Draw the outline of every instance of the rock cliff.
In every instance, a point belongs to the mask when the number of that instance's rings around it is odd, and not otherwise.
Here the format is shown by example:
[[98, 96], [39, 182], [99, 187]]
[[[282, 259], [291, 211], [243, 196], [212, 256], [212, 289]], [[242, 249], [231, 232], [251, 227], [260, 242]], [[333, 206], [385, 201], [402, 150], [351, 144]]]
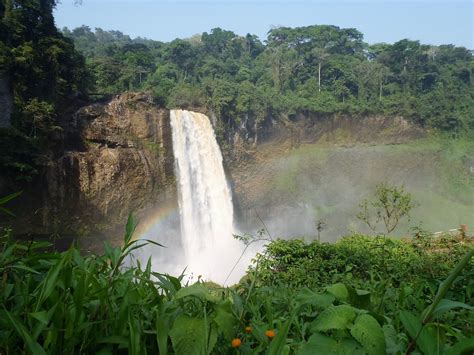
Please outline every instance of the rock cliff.
[[99, 249], [104, 238], [113, 243], [120, 243], [123, 233], [123, 227], [130, 212], [141, 213], [165, 200], [175, 200], [175, 187], [173, 173], [173, 159], [169, 111], [156, 107], [148, 95], [128, 93], [116, 97], [105, 103], [97, 103], [83, 107], [67, 120], [64, 126], [64, 152], [58, 158], [49, 160], [33, 187], [15, 202], [18, 217], [14, 223], [16, 232], [20, 234], [46, 234], [57, 233], [63, 240], [78, 239], [86, 249]]

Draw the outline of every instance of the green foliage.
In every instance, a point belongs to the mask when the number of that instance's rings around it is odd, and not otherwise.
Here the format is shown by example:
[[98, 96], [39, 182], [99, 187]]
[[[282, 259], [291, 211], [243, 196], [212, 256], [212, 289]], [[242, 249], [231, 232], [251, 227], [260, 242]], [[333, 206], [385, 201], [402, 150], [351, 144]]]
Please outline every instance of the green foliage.
[[403, 186], [399, 187], [395, 186], [391, 186], [386, 183], [383, 183], [376, 186], [375, 196], [372, 201], [364, 200], [359, 205], [361, 211], [357, 214], [357, 218], [364, 222], [371, 229], [376, 232], [378, 225], [382, 222], [388, 235], [395, 230], [399, 223], [403, 218], [408, 217], [410, 212], [415, 205], [412, 201], [411, 194], [405, 191]]
[[356, 314], [352, 307], [345, 305], [341, 305], [337, 306], [331, 306], [325, 309], [312, 324], [311, 329], [315, 331], [320, 331], [324, 332], [329, 330], [342, 329], [347, 329], [352, 323], [356, 317]]
[[351, 334], [363, 347], [369, 355], [384, 354], [386, 349], [385, 335], [382, 328], [375, 318], [370, 315], [366, 314], [362, 314], [355, 320], [354, 324], [350, 330]]
[[[64, 253], [50, 252], [48, 242], [19, 243], [12, 239], [11, 231], [5, 231], [0, 240], [0, 273], [2, 277], [0, 292], [3, 306], [0, 310], [0, 351], [7, 353], [30, 352], [34, 353], [79, 352], [109, 353], [212, 354], [242, 353], [293, 354], [393, 354], [408, 351], [459, 353], [472, 351], [472, 290], [472, 247], [453, 239], [434, 243], [405, 242], [382, 238], [353, 237], [344, 239], [333, 246], [316, 243], [305, 245], [298, 241], [269, 241], [265, 253], [257, 257], [254, 270], [249, 272], [248, 278], [232, 288], [222, 288], [201, 283], [182, 285], [182, 275], [177, 278], [152, 271], [150, 261], [146, 266], [126, 267], [123, 262], [133, 249], [143, 246], [142, 241], [132, 241], [137, 222], [130, 216], [127, 222], [123, 245], [119, 248], [106, 247], [104, 255], [82, 256], [74, 246]], [[298, 276], [305, 279], [298, 282], [292, 272], [292, 282], [284, 281], [286, 270], [310, 255], [319, 265], [317, 272], [305, 262], [295, 266], [306, 270]], [[328, 282], [317, 274], [330, 274], [341, 282]], [[237, 337], [242, 342], [238, 349], [232, 349], [230, 341]], [[276, 269], [269, 269], [277, 254], [281, 261]], [[382, 260], [383, 255], [394, 265], [390, 270]], [[13, 195], [0, 200], [1, 206], [13, 199]], [[407, 274], [404, 269], [410, 263], [417, 264]], [[361, 269], [362, 250], [368, 263]], [[437, 265], [438, 269], [430, 272], [420, 267], [433, 268]], [[447, 244], [454, 253], [444, 252]], [[378, 252], [382, 243], [385, 249], [383, 254]], [[249, 244], [252, 239], [242, 238]]]
[[170, 335], [176, 354], [206, 354], [206, 326], [204, 318], [194, 318], [186, 315], [182, 315], [177, 317], [171, 330]]
[[404, 39], [393, 44], [378, 44], [371, 46], [364, 42], [362, 33], [355, 29], [323, 25], [292, 28], [282, 27], [270, 30], [265, 45], [255, 36], [249, 34], [244, 37], [220, 28], [186, 39], [176, 39], [168, 44], [140, 38], [133, 39], [117, 31], [104, 31], [98, 27], [94, 32], [85, 26], [73, 30], [63, 29], [64, 35], [73, 39], [78, 49], [86, 56], [88, 65], [95, 78], [96, 92], [116, 93], [126, 90], [150, 90], [155, 94], [157, 101], [169, 107], [204, 105], [216, 113], [222, 126], [221, 139], [229, 139], [231, 132], [244, 129], [255, 142], [262, 126], [269, 125], [272, 119], [300, 114], [329, 115], [341, 113], [356, 115], [379, 114], [404, 117], [418, 124], [452, 132], [456, 136], [473, 127], [472, 114], [474, 108], [470, 97], [472, 57], [468, 49], [450, 45], [430, 46]]
[[10, 201], [14, 199], [19, 196], [22, 192], [17, 192], [0, 198], [0, 212], [4, 214], [9, 215], [14, 217], [15, 215], [8, 209], [2, 206], [8, 203]]
[[19, 181], [31, 181], [33, 177], [37, 175], [38, 171], [38, 161], [40, 154], [39, 150], [41, 146], [39, 140], [32, 137], [29, 137], [22, 132], [15, 129], [0, 129], [0, 153], [0, 166], [4, 175], [12, 179]]
[[0, 74], [10, 85], [14, 108], [11, 128], [0, 131], [0, 141], [8, 140], [13, 136], [17, 136], [18, 142], [13, 147], [0, 144], [0, 166], [7, 176], [17, 180], [31, 180], [39, 166], [38, 156], [46, 156], [55, 147], [51, 137], [59, 128], [58, 117], [75, 97], [85, 90], [88, 84], [88, 78], [83, 57], [75, 50], [72, 41], [64, 37], [55, 27], [53, 13], [57, 1], [49, 0], [31, 0], [21, 1], [1, 0], [0, 5]]

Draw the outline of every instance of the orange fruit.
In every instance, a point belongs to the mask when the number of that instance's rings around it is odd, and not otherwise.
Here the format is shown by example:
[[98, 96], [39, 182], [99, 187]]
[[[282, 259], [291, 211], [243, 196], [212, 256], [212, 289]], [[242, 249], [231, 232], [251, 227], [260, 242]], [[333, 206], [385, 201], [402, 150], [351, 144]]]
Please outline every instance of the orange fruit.
[[252, 328], [250, 326], [246, 326], [248, 327], [245, 327], [245, 332], [247, 333], [251, 333], [252, 332]]
[[242, 343], [240, 339], [238, 338], [234, 338], [231, 343], [231, 344], [233, 348], [237, 348], [240, 347], [241, 343]]
[[274, 330], [267, 330], [265, 333], [266, 336], [271, 339], [272, 338], [276, 335], [275, 334]]

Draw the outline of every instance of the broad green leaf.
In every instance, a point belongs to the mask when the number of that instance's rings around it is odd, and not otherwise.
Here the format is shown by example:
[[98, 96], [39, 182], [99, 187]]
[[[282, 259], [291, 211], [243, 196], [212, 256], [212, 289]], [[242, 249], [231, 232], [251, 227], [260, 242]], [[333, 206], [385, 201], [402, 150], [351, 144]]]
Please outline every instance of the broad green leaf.
[[413, 339], [416, 337], [421, 327], [421, 321], [414, 315], [407, 311], [403, 310], [401, 311], [400, 312], [400, 319], [405, 329], [408, 333], [409, 336]]
[[12, 244], [6, 248], [6, 250], [1, 253], [0, 254], [0, 262], [4, 262], [3, 261], [8, 259], [13, 253], [16, 247], [16, 244]]
[[350, 297], [350, 304], [357, 308], [367, 309], [370, 305], [370, 299], [371, 295], [370, 291], [350, 288], [349, 291]]
[[233, 291], [231, 294], [234, 307], [235, 310], [238, 315], [242, 314], [243, 312], [243, 302], [241, 297], [237, 292]]
[[200, 355], [205, 352], [206, 340], [205, 322], [203, 318], [193, 318], [186, 315], [180, 315], [175, 321], [170, 332], [170, 335], [175, 353], [178, 355]]
[[282, 350], [280, 354], [278, 355], [289, 355], [291, 350], [289, 345], [284, 345]]
[[214, 347], [216, 345], [219, 334], [218, 330], [215, 326], [211, 326], [210, 329], [209, 340], [207, 346], [207, 353], [210, 354], [211, 354]]
[[309, 355], [330, 354], [334, 354], [338, 346], [338, 344], [336, 340], [329, 337], [320, 333], [314, 333], [308, 340], [301, 348], [299, 355]]
[[365, 352], [360, 346], [357, 342], [351, 339], [337, 339], [333, 337], [330, 337], [320, 333], [314, 333], [308, 340], [300, 349], [299, 355], [348, 355], [365, 354]]
[[185, 297], [192, 296], [194, 296], [204, 300], [208, 299], [210, 295], [208, 289], [201, 284], [202, 283], [197, 283], [195, 284], [181, 289], [176, 293], [175, 298], [176, 300], [181, 299]]
[[434, 354], [438, 353], [438, 349], [442, 349], [442, 339], [438, 335], [435, 327], [431, 325], [427, 325], [423, 327], [423, 328], [417, 340], [417, 344], [420, 350], [421, 350], [426, 354]]
[[407, 331], [411, 339], [416, 339], [416, 343], [420, 350], [421, 350], [426, 354], [433, 354], [437, 352], [438, 344], [438, 338], [435, 331], [433, 327], [427, 326], [422, 327], [420, 319], [414, 315], [407, 311], [400, 311], [400, 318], [404, 327]]
[[463, 257], [457, 264], [455, 268], [451, 271], [447, 278], [443, 281], [439, 287], [438, 291], [432, 303], [423, 313], [423, 323], [426, 324], [430, 320], [433, 315], [434, 311], [442, 300], [453, 283], [459, 275], [464, 267], [468, 264], [474, 255], [474, 248], [470, 248], [467, 252]]
[[85, 297], [87, 290], [88, 281], [90, 277], [90, 273], [86, 273], [86, 275], [82, 275], [82, 277], [78, 278], [77, 281], [76, 287], [74, 288], [73, 299], [74, 304], [76, 311], [74, 322], [76, 326], [83, 311], [83, 306]]
[[177, 294], [176, 293], [181, 287], [179, 280], [169, 275], [162, 274], [154, 272], [152, 272], [152, 275], [156, 277], [159, 281], [158, 283], [161, 288], [167, 293], [165, 294], [173, 295]]
[[356, 316], [354, 308], [348, 305], [340, 305], [338, 306], [331, 306], [326, 309], [313, 321], [311, 329], [317, 331], [325, 331], [335, 329], [347, 329], [352, 323]]
[[160, 354], [166, 355], [168, 347], [167, 342], [168, 344], [169, 325], [163, 317], [157, 316], [155, 325], [156, 329], [157, 337], [157, 342]]
[[448, 311], [456, 308], [460, 308], [472, 310], [474, 309], [474, 307], [466, 304], [464, 303], [454, 301], [447, 299], [442, 299], [433, 311], [433, 317], [436, 317], [441, 315]]
[[470, 354], [474, 353], [474, 338], [467, 338], [460, 341], [453, 346], [444, 353], [446, 355], [459, 355]]
[[222, 332], [226, 338], [231, 339], [235, 336], [235, 331], [234, 329], [236, 324], [236, 320], [232, 313], [232, 306], [230, 301], [226, 300], [218, 304], [216, 308], [214, 320], [218, 327], [218, 330]]
[[3, 295], [3, 299], [6, 300], [9, 298], [14, 288], [14, 284], [4, 284]]
[[349, 291], [345, 284], [339, 283], [337, 283], [326, 287], [327, 292], [328, 292], [333, 295], [336, 299], [344, 301], [349, 301]]
[[386, 346], [386, 353], [389, 354], [396, 354], [404, 352], [405, 348], [407, 348], [400, 344], [397, 337], [397, 333], [395, 329], [392, 324], [388, 324], [383, 326], [383, 330], [385, 338]]
[[29, 247], [29, 249], [30, 251], [38, 249], [43, 249], [51, 247], [53, 245], [51, 242], [45, 241], [36, 241], [38, 242], [33, 242]]
[[351, 335], [362, 345], [369, 355], [385, 354], [386, 349], [386, 345], [384, 333], [382, 328], [376, 320], [376, 319], [371, 316], [367, 314], [361, 314], [355, 321], [350, 331]]
[[319, 294], [307, 288], [305, 288], [297, 293], [296, 297], [296, 301], [301, 305], [308, 304], [313, 305], [321, 309], [327, 308], [332, 305], [335, 299], [334, 295], [328, 294]]

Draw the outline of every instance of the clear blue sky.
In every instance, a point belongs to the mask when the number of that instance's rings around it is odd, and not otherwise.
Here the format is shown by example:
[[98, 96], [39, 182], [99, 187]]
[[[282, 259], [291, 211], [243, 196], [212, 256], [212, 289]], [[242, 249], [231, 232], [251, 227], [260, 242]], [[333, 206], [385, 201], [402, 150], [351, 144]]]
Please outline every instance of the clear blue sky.
[[332, 1], [304, 0], [238, 0], [230, 1], [220, 0], [83, 0], [81, 5], [74, 5], [74, 0], [62, 0], [55, 11], [56, 25], [61, 28], [66, 26], [71, 29], [85, 24], [92, 28], [99, 27], [105, 30], [118, 30], [133, 37], [144, 37], [155, 40], [168, 41], [177, 38], [184, 38], [218, 27], [236, 32], [241, 35], [248, 33], [256, 34], [264, 41], [268, 30], [275, 26], [287, 26], [292, 27], [319, 24], [329, 24], [344, 27], [355, 27], [363, 33], [366, 41], [370, 43], [385, 42], [392, 43], [403, 38], [408, 38], [430, 44], [453, 44], [474, 49], [473, 34], [474, 5], [472, 0], [454, 1], [421, 0], [415, 1], [356, 0]]

